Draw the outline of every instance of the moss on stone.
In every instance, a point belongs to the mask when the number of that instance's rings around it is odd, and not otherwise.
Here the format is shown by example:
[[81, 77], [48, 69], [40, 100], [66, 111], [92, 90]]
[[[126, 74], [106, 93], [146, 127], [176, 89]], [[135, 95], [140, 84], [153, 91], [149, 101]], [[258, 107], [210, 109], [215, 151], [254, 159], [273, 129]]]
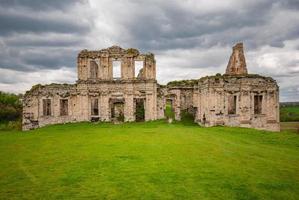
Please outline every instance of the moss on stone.
[[130, 48], [126, 50], [126, 54], [137, 56], [139, 55], [139, 51], [138, 50], [133, 48]]
[[167, 82], [167, 87], [193, 87], [193, 86], [198, 84], [198, 80], [196, 79], [189, 79], [191, 80], [186, 80], [172, 81], [168, 83]]
[[249, 78], [258, 78], [271, 81], [274, 81], [273, 78], [269, 77], [262, 76], [257, 74], [253, 74], [239, 75], [234, 75], [224, 74], [222, 75], [218, 73], [216, 75], [208, 76], [203, 77], [198, 80], [200, 82], [202, 82], [208, 79], [215, 79], [213, 80], [219, 79], [217, 80], [221, 79], [226, 80], [234, 79]]
[[154, 54], [150, 53], [147, 53], [145, 56], [146, 59], [154, 62], [155, 58], [154, 60]]

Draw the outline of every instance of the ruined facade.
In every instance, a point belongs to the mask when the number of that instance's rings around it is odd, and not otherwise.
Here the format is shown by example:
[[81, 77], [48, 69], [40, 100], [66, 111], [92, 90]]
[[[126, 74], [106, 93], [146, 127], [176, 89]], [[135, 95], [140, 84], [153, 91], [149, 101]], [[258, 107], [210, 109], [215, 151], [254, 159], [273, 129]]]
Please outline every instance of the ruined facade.
[[246, 63], [242, 43], [233, 46], [233, 50], [225, 75], [208, 76], [197, 80], [173, 82], [164, 87], [158, 85], [156, 79], [156, 63], [153, 53], [142, 54], [136, 49], [125, 49], [115, 46], [97, 51], [90, 51], [84, 50], [79, 53], [77, 60], [78, 79], [76, 83], [71, 85], [64, 84], [37, 85], [25, 94], [23, 102], [23, 130], [28, 130], [50, 124], [85, 121], [126, 121], [147, 121], [165, 118], [164, 113], [166, 102], [170, 100], [176, 120], [180, 120], [182, 111], [191, 113], [198, 124], [205, 126], [212, 126], [219, 125], [249, 127], [277, 131], [279, 130], [279, 91], [276, 82], [271, 78], [247, 73]]
[[[50, 124], [84, 121], [135, 121], [136, 117], [140, 120], [154, 120], [163, 115], [157, 113], [165, 111], [157, 109], [157, 95], [156, 64], [155, 59], [153, 54], [140, 54], [138, 50], [134, 49], [123, 49], [117, 46], [112, 47], [98, 51], [90, 51], [84, 50], [79, 53], [77, 60], [78, 79], [75, 85], [69, 85], [53, 84], [44, 86], [40, 85], [34, 86], [31, 90], [27, 92], [24, 98], [23, 117], [23, 129], [26, 130]], [[139, 64], [139, 69], [135, 65]], [[136, 113], [136, 107], [139, 109]]]
[[[234, 47], [224, 75], [218, 74], [211, 76], [203, 77], [197, 80], [182, 81], [177, 84], [168, 83], [168, 95], [173, 94], [172, 100], [176, 119], [179, 121], [180, 113], [187, 108], [193, 112], [195, 121], [202, 126], [214, 126], [219, 125], [244, 127], [275, 131], [280, 131], [279, 118], [279, 88], [275, 80], [270, 77], [265, 77], [255, 74], [248, 74], [246, 64], [243, 48], [243, 43], [238, 43]], [[192, 93], [192, 101], [189, 94]]]

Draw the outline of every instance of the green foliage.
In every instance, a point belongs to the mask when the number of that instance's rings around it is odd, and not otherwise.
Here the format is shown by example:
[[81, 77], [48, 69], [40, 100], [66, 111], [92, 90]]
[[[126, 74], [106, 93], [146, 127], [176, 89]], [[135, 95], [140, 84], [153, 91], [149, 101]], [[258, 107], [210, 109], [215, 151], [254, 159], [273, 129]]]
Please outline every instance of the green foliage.
[[7, 121], [12, 121], [16, 120], [21, 117], [22, 105], [20, 99], [20, 95], [18, 95], [2, 92], [0, 90], [0, 122]]
[[194, 116], [187, 111], [188, 110], [185, 110], [181, 111], [181, 121], [178, 123], [181, 123], [186, 126], [198, 126], [198, 124], [194, 123]]
[[23, 133], [16, 131], [0, 131], [0, 199], [231, 199], [265, 199], [278, 200], [285, 199], [292, 200], [299, 199], [299, 135], [287, 132], [277, 133], [241, 128], [215, 127], [211, 128], [202, 128], [198, 126], [186, 126], [181, 123], [168, 124], [164, 120], [152, 122], [140, 123], [126, 123], [115, 125], [108, 123], [79, 123], [51, 126]]
[[196, 79], [189, 79], [191, 80], [186, 80], [172, 81], [167, 83], [167, 86], [170, 87], [191, 87], [198, 84], [198, 80]]
[[168, 118], [170, 118], [174, 119], [175, 115], [175, 114], [172, 108], [171, 102], [167, 101], [166, 106], [165, 112], [165, 116]]
[[126, 50], [126, 53], [131, 55], [138, 56], [139, 55], [139, 51], [138, 50], [133, 48], [130, 48]]
[[0, 130], [7, 130], [5, 131], [12, 130], [21, 130], [22, 128], [22, 126], [21, 119], [18, 119], [14, 121], [4, 121], [0, 122]]
[[150, 53], [146, 53], [148, 54], [145, 54], [146, 59], [152, 61], [153, 63], [155, 59], [154, 58], [154, 54]]
[[299, 106], [294, 106], [290, 105], [288, 106], [281, 106], [280, 109], [280, 119], [282, 122], [297, 121], [299, 122]]
[[120, 122], [124, 122], [124, 114], [119, 114], [121, 115], [117, 116], [117, 121]]

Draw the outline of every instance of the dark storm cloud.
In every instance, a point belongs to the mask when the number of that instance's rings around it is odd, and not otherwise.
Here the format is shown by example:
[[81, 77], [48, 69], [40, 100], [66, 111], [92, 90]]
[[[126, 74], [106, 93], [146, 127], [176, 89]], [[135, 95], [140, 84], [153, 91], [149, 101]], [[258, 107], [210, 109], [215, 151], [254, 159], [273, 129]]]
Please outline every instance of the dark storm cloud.
[[75, 21], [71, 21], [55, 19], [36, 18], [33, 16], [22, 16], [10, 15], [3, 12], [0, 12], [0, 35], [6, 35], [10, 33], [21, 32], [40, 32], [38, 33], [47, 32], [58, 32], [62, 33], [79, 32], [84, 32], [89, 30], [89, 26], [86, 24], [82, 24], [78, 23]]
[[79, 21], [75, 18], [70, 17], [63, 12], [67, 12], [67, 6], [73, 6], [77, 3], [82, 1], [16, 1], [0, 1], [0, 35], [6, 35], [11, 33], [32, 32], [58, 32], [63, 33], [80, 32], [84, 32], [89, 31], [89, 24], [84, 21]]
[[76, 56], [80, 49], [74, 49], [52, 48], [39, 48], [33, 51], [27, 48], [20, 48], [16, 49], [12, 48], [14, 49], [4, 52], [5, 53], [0, 52], [0, 64], [1, 68], [6, 69], [13, 69], [17, 71], [30, 72], [38, 71], [42, 69], [58, 69], [62, 67], [70, 67], [74, 69], [76, 68]]
[[[298, 37], [299, 33], [298, 29], [299, 21], [296, 22], [285, 13], [283, 18], [273, 21], [276, 15], [282, 11], [289, 12], [293, 12], [297, 4], [295, 1], [282, 1], [265, 0], [263, 1], [252, 1], [252, 3], [240, 3], [232, 4], [229, 9], [207, 11], [203, 10], [193, 11], [188, 7], [183, 7], [184, 2], [174, 1], [172, 3], [158, 2], [154, 5], [146, 1], [136, 2], [139, 8], [146, 8], [146, 10], [132, 12], [127, 16], [131, 19], [123, 22], [127, 28], [130, 35], [132, 35], [132, 43], [139, 48], [149, 50], [155, 50], [179, 48], [192, 48], [197, 46], [206, 47], [210, 47], [218, 44], [229, 45], [238, 41], [242, 41], [246, 42], [248, 48], [257, 48], [262, 45], [269, 44], [276, 47], [282, 47], [285, 40], [291, 39]], [[284, 27], [286, 25], [286, 30], [281, 29], [279, 35], [270, 35], [268, 32], [272, 29], [276, 30]], [[287, 26], [286, 22], [296, 25], [291, 26]], [[278, 23], [270, 25], [276, 21]]]
[[[0, 0], [0, 72], [9, 77], [14, 75], [14, 79], [0, 77], [0, 83], [15, 85], [19, 81], [31, 87], [32, 79], [45, 83], [43, 76], [39, 78], [38, 73], [47, 76], [51, 72], [47, 80], [63, 82], [65, 74], [69, 77], [68, 82], [75, 81], [76, 73], [76, 55], [83, 48], [93, 49], [115, 44], [126, 47], [134, 47], [146, 52], [151, 51], [156, 55], [158, 81], [164, 83], [169, 80], [195, 78], [210, 74], [223, 73], [228, 61], [232, 45], [240, 41], [244, 42], [249, 73], [258, 73], [276, 78], [281, 86], [281, 93], [284, 99], [293, 99], [298, 97], [298, 87], [292, 87], [290, 81], [294, 82], [299, 81], [298, 75], [299, 65], [298, 61], [299, 39], [299, 0], [253, 0], [249, 1], [231, 0], [222, 1], [204, 0], [173, 0], [169, 1], [153, 0], [127, 0], [123, 1], [97, 0]], [[57, 70], [61, 74], [55, 74]]]
[[35, 34], [28, 33], [30, 34], [14, 34], [10, 36], [5, 38], [5, 44], [10, 47], [15, 47], [20, 48], [27, 47], [36, 47], [34, 48], [43, 47], [69, 47], [76, 46], [85, 41], [85, 38], [82, 38], [82, 35], [78, 34], [52, 34], [54, 33], [47, 34], [43, 34], [39, 33]]
[[37, 0], [1, 0], [0, 5], [5, 8], [20, 7], [24, 7], [33, 10], [43, 10], [48, 11], [46, 10], [60, 9], [62, 10], [69, 7], [69, 6], [75, 2], [81, 3], [85, 3], [88, 1], [86, 0], [51, 0], [47, 1]]
[[23, 59], [25, 64], [27, 65], [34, 66], [34, 68], [39, 69], [44, 68], [48, 68], [55, 69], [63, 67], [61, 66], [71, 67], [75, 68], [76, 60], [77, 59], [73, 56], [79, 51], [69, 50], [65, 50], [53, 49], [51, 53], [45, 52], [32, 52], [28, 54], [31, 56], [24, 55]]
[[39, 1], [29, 0], [20, 1], [16, 0], [9, 1], [0, 1], [0, 68], [21, 71], [33, 72], [42, 69], [58, 69], [62, 67], [75, 67], [76, 55], [85, 42], [85, 35], [91, 31], [92, 21], [89, 20], [87, 14], [86, 19], [83, 12], [77, 10], [76, 5], [84, 10], [84, 6], [88, 1], [78, 0], [76, 1], [70, 0]]
[[280, 4], [284, 7], [291, 9], [296, 9], [294, 10], [299, 9], [299, 1], [297, 0], [286, 0], [284, 1], [280, 1]]

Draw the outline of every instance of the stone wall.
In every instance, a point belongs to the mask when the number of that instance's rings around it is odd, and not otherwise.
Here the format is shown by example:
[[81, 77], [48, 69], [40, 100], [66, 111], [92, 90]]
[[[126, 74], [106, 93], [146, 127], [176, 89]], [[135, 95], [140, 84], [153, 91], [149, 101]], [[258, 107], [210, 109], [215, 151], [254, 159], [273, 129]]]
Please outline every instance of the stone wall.
[[[196, 103], [197, 111], [195, 121], [204, 126], [212, 126], [219, 125], [234, 126], [255, 128], [275, 131], [279, 131], [280, 128], [279, 123], [279, 89], [276, 83], [272, 78], [255, 75], [248, 75], [230, 76], [225, 75], [221, 76], [211, 76], [200, 79], [197, 91]], [[261, 108], [258, 113], [255, 109], [257, 106], [255, 96], [261, 98]], [[235, 107], [235, 111], [229, 114], [229, 107]]]
[[[78, 80], [91, 80], [95, 79], [100, 80], [111, 80], [115, 79], [130, 80], [137, 79], [152, 80], [156, 80], [156, 64], [155, 60], [154, 55], [150, 53], [144, 54], [140, 54], [138, 50], [131, 48], [127, 50], [117, 46], [113, 46], [107, 49], [103, 49], [98, 51], [92, 51], [84, 50], [79, 53], [77, 59], [78, 76]], [[121, 73], [121, 77], [113, 77], [113, 62], [118, 60], [121, 64], [120, 69]], [[142, 74], [139, 76], [135, 76], [135, 61], [142, 61], [143, 65]], [[96, 78], [92, 72], [97, 71], [97, 75]], [[97, 67], [94, 71], [93, 67]]]
[[171, 100], [172, 104], [172, 108], [174, 112], [175, 116], [175, 120], [181, 120], [182, 111], [183, 112], [188, 112], [193, 115], [195, 114], [194, 111], [194, 105], [193, 98], [194, 88], [189, 86], [183, 86], [179, 84], [171, 86], [168, 86], [167, 90], [164, 91], [165, 98]]
[[[175, 116], [175, 120], [181, 120], [182, 111], [191, 113], [194, 117], [195, 122], [203, 126], [211, 126], [220, 125], [246, 127], [276, 131], [279, 131], [279, 89], [276, 81], [271, 78], [252, 74], [248, 75], [242, 42], [233, 47], [233, 51], [228, 64], [225, 75], [209, 76], [194, 80], [173, 81], [164, 86], [158, 85], [156, 79], [156, 63], [153, 53], [142, 54], [136, 49], [126, 49], [116, 46], [96, 51], [83, 50], [78, 54], [77, 61], [78, 79], [76, 84], [63, 84], [37, 85], [25, 94], [23, 101], [23, 131], [51, 124], [85, 121], [108, 121], [122, 120], [126, 122], [136, 121], [136, 102], [141, 102], [144, 107], [144, 116], [138, 117], [147, 121], [165, 118], [164, 113], [167, 99], [171, 101]], [[142, 61], [141, 70], [135, 66], [137, 61]], [[120, 66], [115, 65], [115, 61], [120, 62]], [[117, 69], [120, 77], [115, 77]]]
[[[23, 130], [27, 130], [51, 124], [85, 121], [109, 121], [116, 120], [111, 116], [114, 112], [114, 106], [118, 103], [123, 104], [123, 114], [120, 110], [125, 122], [135, 121], [136, 107], [136, 101], [141, 99], [144, 103], [144, 117], [145, 121], [154, 120], [162, 117], [165, 112], [160, 110], [163, 105], [163, 100], [160, 95], [159, 103], [157, 100], [157, 88], [155, 62], [154, 55], [150, 53], [141, 55], [137, 49], [123, 49], [117, 46], [113, 46], [109, 48], [96, 51], [90, 51], [84, 50], [80, 52], [77, 59], [78, 77], [77, 83], [72, 85], [61, 84], [41, 85], [35, 86], [24, 95], [23, 124]], [[113, 77], [113, 61], [120, 61], [120, 77]], [[135, 71], [135, 61], [142, 61], [143, 65], [137, 77]], [[62, 105], [63, 99], [67, 105]], [[157, 103], [161, 104], [158, 110]], [[64, 113], [67, 109], [67, 114]]]

